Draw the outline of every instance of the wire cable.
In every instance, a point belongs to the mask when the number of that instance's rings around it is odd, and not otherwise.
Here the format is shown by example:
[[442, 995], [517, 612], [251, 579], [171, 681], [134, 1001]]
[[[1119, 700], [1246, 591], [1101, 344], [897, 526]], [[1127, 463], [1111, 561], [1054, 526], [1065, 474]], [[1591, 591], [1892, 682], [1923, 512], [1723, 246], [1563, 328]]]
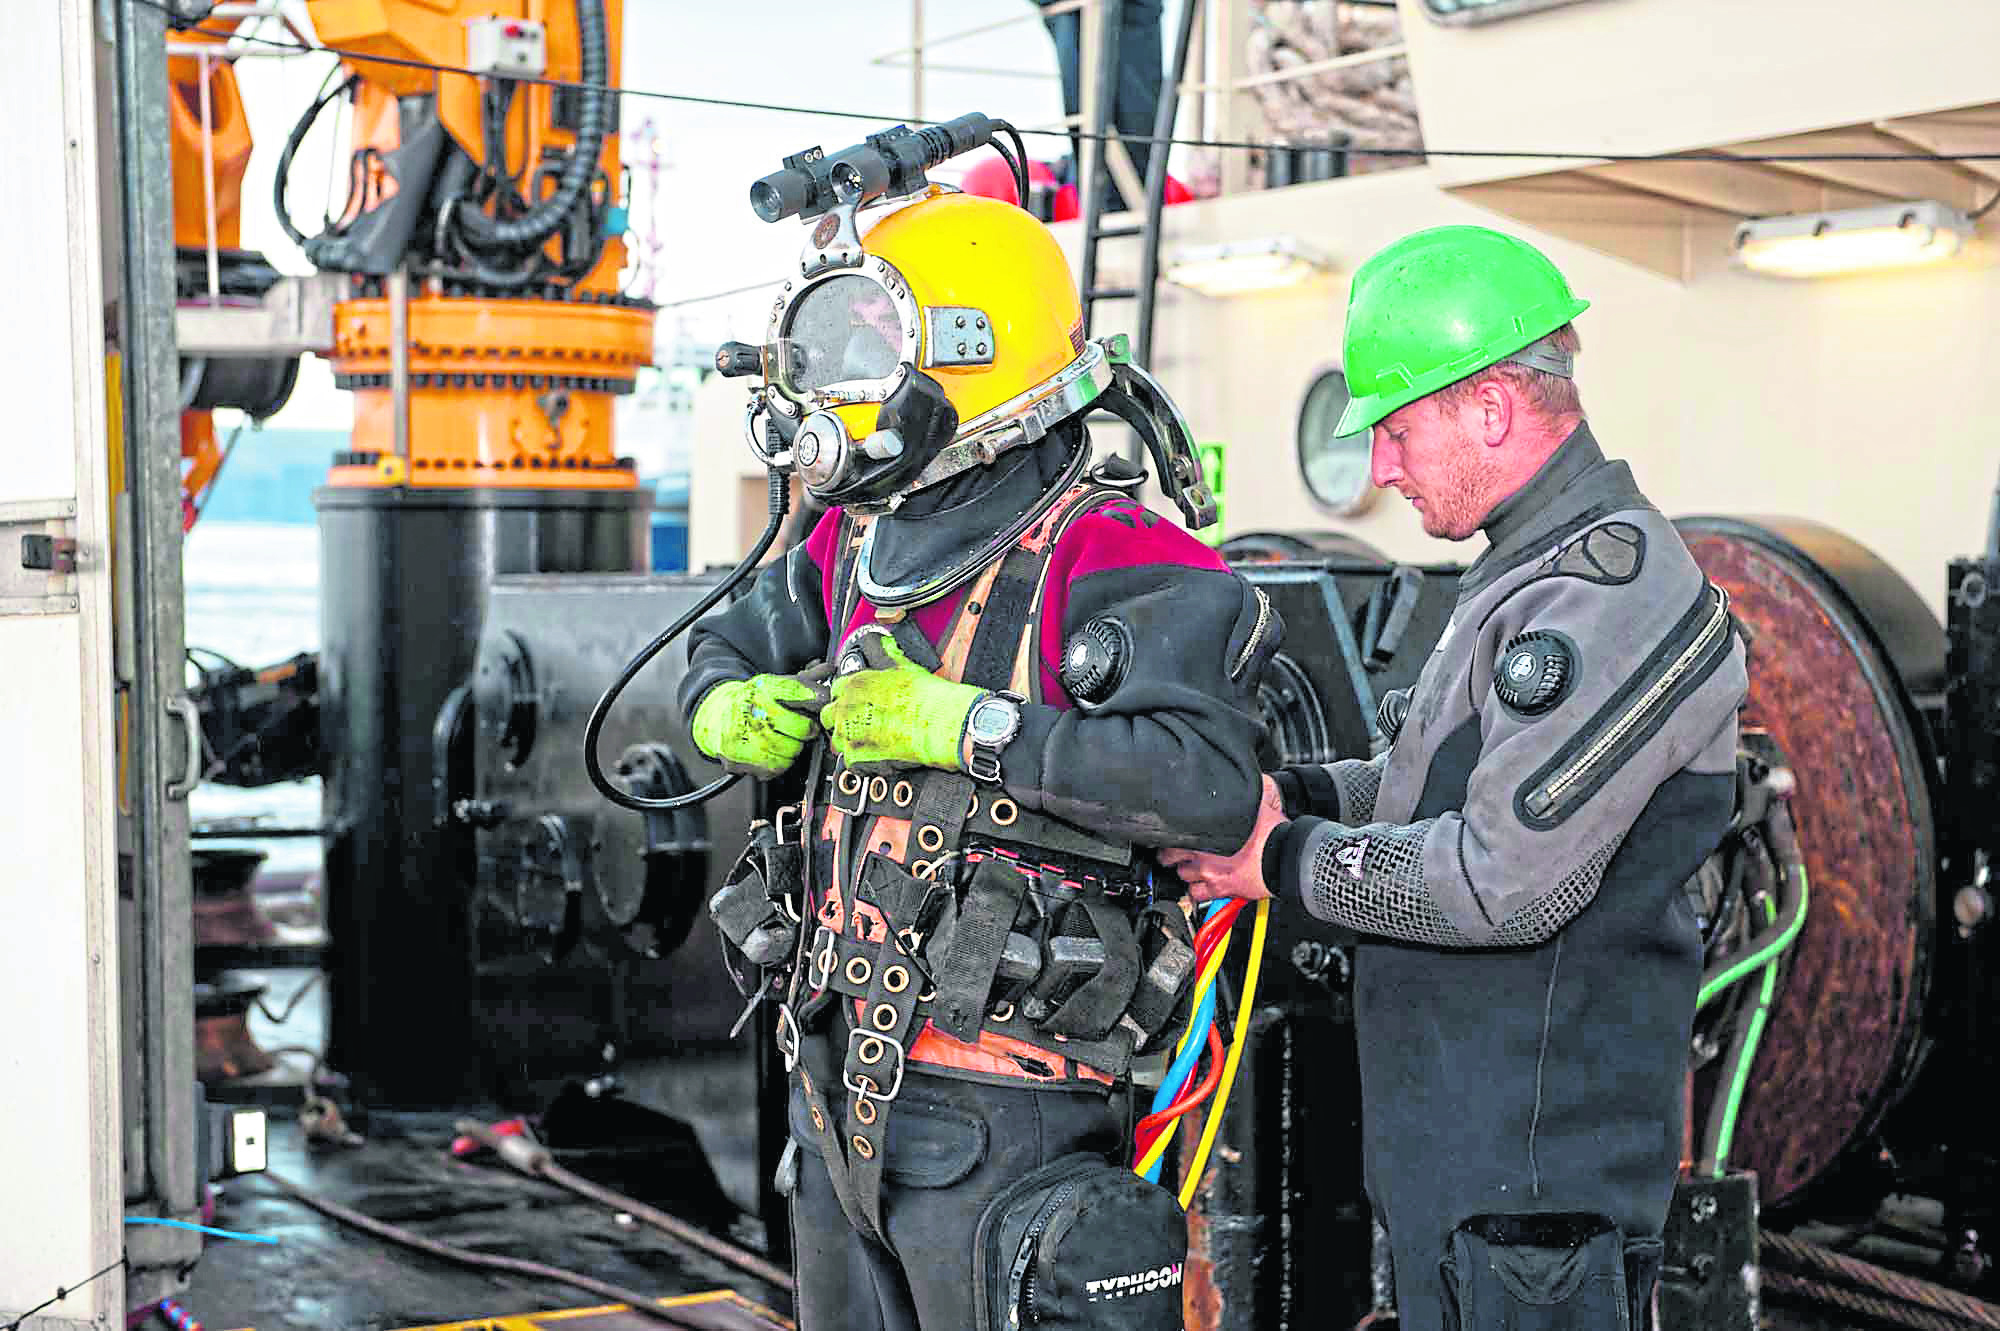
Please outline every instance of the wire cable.
[[691, 1325], [676, 1318], [651, 1297], [590, 1276], [528, 1260], [474, 1252], [433, 1240], [367, 1215], [309, 1191], [280, 1175], [266, 1171], [261, 1177], [293, 1199], [336, 1220], [386, 1240], [452, 1262], [483, 1269], [500, 1271], [534, 1280], [564, 1284], [618, 1302], [681, 1331], [697, 1331]]
[[[1351, 155], [1386, 157], [1544, 160], [1548, 161], [1781, 163], [1826, 162], [1967, 162], [2000, 161], [2000, 152], [1943, 154], [1914, 151], [1866, 153], [1840, 152], [1739, 153], [1707, 150], [1661, 153], [1612, 153], [1600, 151], [1529, 149], [1464, 149], [1414, 148], [1349, 144], [1344, 150]], [[619, 87], [606, 84], [521, 75], [512, 76], [516, 82], [588, 92], [607, 92], [644, 99], [806, 116], [922, 126], [946, 123], [931, 119]], [[196, 27], [205, 34], [293, 52], [333, 54], [345, 60], [479, 78], [483, 72], [459, 65], [358, 51], [327, 45], [314, 46], [225, 30]], [[1209, 139], [1129, 134], [1115, 135], [1123, 143], [1259, 151], [1288, 150], [1297, 145], [1275, 141]], [[1073, 130], [1029, 128], [1015, 133], [1069, 139]], [[165, 0], [128, 0], [170, 14], [174, 12]], [[1115, 136], [1076, 131], [1076, 137], [1108, 142]]]
[[119, 1259], [86, 1277], [73, 1286], [58, 1286], [52, 1297], [25, 1311], [7, 1325], [4, 1331], [17, 1331], [31, 1318], [43, 1310], [65, 1300], [69, 1295], [78, 1291], [105, 1275], [126, 1265], [127, 1259], [122, 1253]]

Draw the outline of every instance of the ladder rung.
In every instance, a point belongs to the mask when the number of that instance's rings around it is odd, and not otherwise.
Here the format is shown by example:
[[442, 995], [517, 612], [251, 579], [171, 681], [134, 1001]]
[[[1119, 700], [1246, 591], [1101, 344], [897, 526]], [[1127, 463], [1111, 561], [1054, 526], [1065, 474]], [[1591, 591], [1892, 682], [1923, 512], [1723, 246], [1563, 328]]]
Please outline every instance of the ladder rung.
[[1116, 288], [1093, 288], [1085, 293], [1085, 299], [1091, 300], [1114, 299], [1133, 299], [1138, 294], [1136, 288], [1126, 287]]
[[1100, 228], [1096, 233], [1098, 239], [1112, 239], [1132, 237], [1142, 235], [1144, 231], [1144, 224], [1116, 224]]

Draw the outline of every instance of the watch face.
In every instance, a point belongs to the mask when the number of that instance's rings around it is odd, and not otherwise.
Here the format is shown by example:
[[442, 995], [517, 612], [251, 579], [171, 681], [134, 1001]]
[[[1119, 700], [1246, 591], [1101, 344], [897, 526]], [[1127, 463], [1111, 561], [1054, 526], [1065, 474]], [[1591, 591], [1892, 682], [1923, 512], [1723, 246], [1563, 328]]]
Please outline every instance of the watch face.
[[977, 705], [968, 720], [971, 734], [975, 742], [996, 743], [1010, 736], [1017, 720], [1015, 709], [1006, 700], [988, 699]]

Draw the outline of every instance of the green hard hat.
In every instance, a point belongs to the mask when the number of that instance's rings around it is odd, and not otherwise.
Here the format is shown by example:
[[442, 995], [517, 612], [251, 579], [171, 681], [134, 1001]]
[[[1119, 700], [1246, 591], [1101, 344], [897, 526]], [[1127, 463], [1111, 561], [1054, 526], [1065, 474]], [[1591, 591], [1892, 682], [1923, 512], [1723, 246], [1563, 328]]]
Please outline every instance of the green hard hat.
[[1357, 269], [1351, 284], [1344, 337], [1344, 371], [1351, 397], [1335, 433], [1344, 436], [1366, 430], [1400, 407], [1509, 357], [1567, 323], [1589, 305], [1574, 296], [1562, 274], [1541, 252], [1519, 239], [1479, 226], [1446, 226], [1419, 231], [1386, 247]]

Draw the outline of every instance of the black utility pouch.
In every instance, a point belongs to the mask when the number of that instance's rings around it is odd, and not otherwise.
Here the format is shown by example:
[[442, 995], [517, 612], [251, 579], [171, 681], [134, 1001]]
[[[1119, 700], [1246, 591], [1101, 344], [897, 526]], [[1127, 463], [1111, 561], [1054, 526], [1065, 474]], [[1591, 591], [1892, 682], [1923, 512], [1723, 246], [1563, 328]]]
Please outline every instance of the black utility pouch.
[[769, 996], [779, 987], [795, 954], [799, 927], [797, 904], [803, 897], [804, 853], [799, 846], [780, 841], [775, 828], [767, 823], [755, 828], [721, 888], [711, 898], [707, 907], [716, 924], [726, 968], [742, 996]]
[[1600, 1216], [1563, 1214], [1477, 1217], [1454, 1231], [1441, 1266], [1446, 1331], [1631, 1331], [1623, 1236], [1615, 1224]]
[[975, 1303], [978, 1331], [1022, 1331], [1026, 1328], [1049, 1328], [1053, 1331], [1182, 1331], [1182, 1272], [1187, 1252], [1186, 1216], [1172, 1193], [1095, 1153], [1068, 1155], [1025, 1177], [997, 1196], [981, 1216], [975, 1238]]

